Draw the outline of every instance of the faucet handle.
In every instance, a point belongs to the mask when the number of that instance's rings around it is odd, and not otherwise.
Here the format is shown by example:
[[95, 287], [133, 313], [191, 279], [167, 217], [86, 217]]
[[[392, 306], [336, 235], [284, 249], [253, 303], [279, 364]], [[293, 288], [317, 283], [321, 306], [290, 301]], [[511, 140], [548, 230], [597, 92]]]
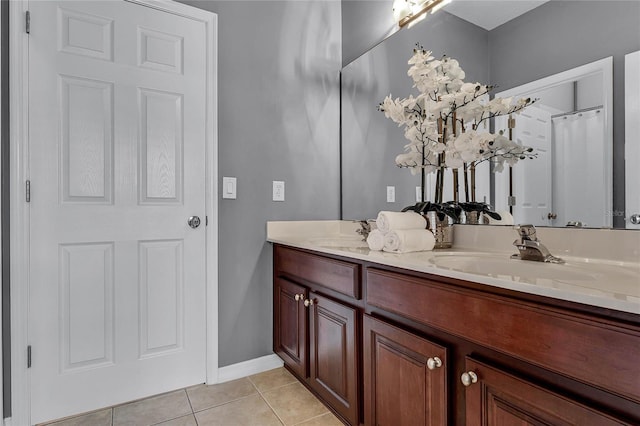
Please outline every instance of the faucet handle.
[[513, 226], [514, 230], [516, 230], [523, 241], [526, 240], [537, 241], [535, 225], [531, 224], [519, 224]]

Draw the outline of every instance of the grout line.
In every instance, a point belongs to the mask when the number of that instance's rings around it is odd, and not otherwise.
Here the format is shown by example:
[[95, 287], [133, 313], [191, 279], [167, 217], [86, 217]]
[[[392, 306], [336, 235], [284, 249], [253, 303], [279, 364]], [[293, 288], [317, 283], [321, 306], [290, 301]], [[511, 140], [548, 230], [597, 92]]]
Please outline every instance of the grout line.
[[248, 395], [247, 395], [231, 400], [212, 406], [197, 410], [194, 411], [193, 414], [198, 413], [223, 406], [232, 403], [237, 402], [250, 397], [257, 395], [259, 395], [259, 393], [253, 393]]
[[280, 416], [271, 404], [267, 401], [259, 390], [258, 389], [258, 393], [260, 397], [267, 405], [269, 407], [276, 417], [282, 424], [282, 425], [286, 425], [286, 423]]
[[[318, 415], [301, 421], [291, 426], [297, 426], [310, 421], [324, 416], [328, 414], [333, 414], [332, 412], [327, 409], [329, 411], [327, 411], [324, 413]], [[335, 418], [335, 415], [334, 416]]]
[[193, 408], [192, 401], [191, 403], [189, 395], [188, 393], [186, 389], [186, 387], [184, 390], [186, 394], [187, 398], [187, 400], [191, 409], [192, 414], [196, 413], [195, 412]]

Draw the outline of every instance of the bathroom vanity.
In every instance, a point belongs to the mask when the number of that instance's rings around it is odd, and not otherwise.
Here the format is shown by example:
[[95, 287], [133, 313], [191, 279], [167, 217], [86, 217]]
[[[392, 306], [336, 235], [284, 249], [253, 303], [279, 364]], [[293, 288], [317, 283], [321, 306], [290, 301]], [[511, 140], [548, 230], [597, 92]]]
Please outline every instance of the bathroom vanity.
[[[510, 253], [479, 251], [459, 247], [449, 251], [414, 253], [401, 255], [370, 251], [342, 228], [353, 224], [317, 222], [310, 228], [296, 222], [269, 224], [268, 239], [274, 243], [274, 351], [284, 360], [285, 366], [347, 423], [353, 425], [513, 425], [517, 424], [588, 425], [640, 424], [640, 270], [634, 262], [603, 261], [594, 266], [594, 260], [570, 257], [566, 265], [534, 264], [521, 260], [505, 261]], [[594, 277], [599, 283], [582, 283]], [[478, 238], [461, 235], [461, 240]]]

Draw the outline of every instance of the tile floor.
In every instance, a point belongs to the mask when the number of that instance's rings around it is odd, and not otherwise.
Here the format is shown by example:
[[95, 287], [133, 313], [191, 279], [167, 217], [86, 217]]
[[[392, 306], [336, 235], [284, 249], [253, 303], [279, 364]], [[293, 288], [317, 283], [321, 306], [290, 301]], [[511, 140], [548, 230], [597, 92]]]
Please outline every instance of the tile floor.
[[200, 385], [97, 411], [47, 424], [51, 426], [147, 426], [153, 425], [172, 426], [269, 426], [273, 425], [328, 426], [341, 426], [342, 424], [333, 414], [284, 368], [279, 368], [230, 382], [211, 386]]

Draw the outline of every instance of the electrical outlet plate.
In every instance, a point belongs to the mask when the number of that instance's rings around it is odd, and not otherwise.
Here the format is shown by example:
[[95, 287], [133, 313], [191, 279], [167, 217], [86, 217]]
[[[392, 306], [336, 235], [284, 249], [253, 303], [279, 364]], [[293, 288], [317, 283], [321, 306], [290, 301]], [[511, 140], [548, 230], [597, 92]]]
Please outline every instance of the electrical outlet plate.
[[273, 198], [272, 196], [273, 201], [285, 201], [285, 182], [283, 181], [273, 181]]
[[386, 189], [387, 197], [387, 202], [390, 203], [394, 203], [395, 201], [395, 186], [387, 186], [387, 191]]
[[233, 177], [223, 177], [222, 196], [223, 199], [237, 199], [237, 178]]

